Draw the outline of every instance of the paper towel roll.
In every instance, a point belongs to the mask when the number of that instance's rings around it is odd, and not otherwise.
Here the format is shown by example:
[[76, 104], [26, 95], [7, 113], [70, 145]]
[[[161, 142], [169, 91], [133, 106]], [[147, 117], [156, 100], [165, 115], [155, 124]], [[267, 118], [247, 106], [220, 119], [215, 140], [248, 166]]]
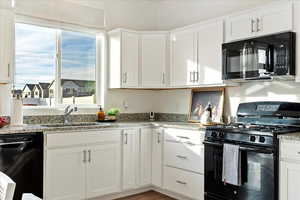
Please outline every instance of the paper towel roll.
[[12, 102], [11, 107], [12, 105], [11, 112], [11, 125], [23, 125], [23, 113], [22, 109], [23, 105], [22, 100], [23, 99], [19, 98], [14, 97], [13, 99], [12, 97]]

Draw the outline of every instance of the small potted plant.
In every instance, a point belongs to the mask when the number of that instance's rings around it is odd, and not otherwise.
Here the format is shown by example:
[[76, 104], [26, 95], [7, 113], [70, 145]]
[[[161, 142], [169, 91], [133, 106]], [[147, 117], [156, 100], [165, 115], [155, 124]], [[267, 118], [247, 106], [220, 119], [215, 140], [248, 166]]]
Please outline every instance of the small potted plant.
[[7, 120], [8, 119], [3, 118], [5, 117], [0, 117], [0, 128], [1, 128], [9, 124]]
[[112, 108], [108, 110], [107, 113], [107, 120], [112, 120], [113, 121], [117, 120], [117, 115], [119, 114], [120, 110], [117, 108]]

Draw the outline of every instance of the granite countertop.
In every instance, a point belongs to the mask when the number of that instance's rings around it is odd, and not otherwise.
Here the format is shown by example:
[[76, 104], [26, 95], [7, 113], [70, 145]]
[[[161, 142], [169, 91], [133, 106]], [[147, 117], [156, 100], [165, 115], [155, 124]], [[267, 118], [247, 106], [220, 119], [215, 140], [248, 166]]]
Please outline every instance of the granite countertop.
[[201, 127], [199, 124], [182, 122], [152, 122], [146, 121], [142, 122], [138, 121], [140, 122], [126, 122], [104, 123], [95, 123], [95, 125], [83, 125], [86, 123], [83, 123], [79, 126], [72, 126], [54, 127], [42, 125], [30, 125], [8, 126], [0, 129], [0, 134], [24, 133], [41, 132], [50, 132], [61, 131], [78, 130], [76, 131], [83, 129], [83, 130], [90, 129], [95, 129], [116, 128], [126, 128], [133, 127], [152, 126], [157, 127], [174, 128], [178, 128], [194, 130], [205, 130], [205, 127]]
[[300, 132], [296, 132], [292, 133], [284, 134], [278, 136], [279, 139], [288, 140], [295, 140], [293, 141], [297, 140], [300, 141]]

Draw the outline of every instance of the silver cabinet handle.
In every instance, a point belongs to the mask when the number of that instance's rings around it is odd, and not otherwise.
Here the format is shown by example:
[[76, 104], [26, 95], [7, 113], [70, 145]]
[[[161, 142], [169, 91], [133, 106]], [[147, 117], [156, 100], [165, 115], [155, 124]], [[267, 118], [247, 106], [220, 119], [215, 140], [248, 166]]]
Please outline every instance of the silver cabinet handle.
[[193, 146], [195, 146], [195, 144], [191, 142], [185, 142], [185, 144]]
[[87, 161], [86, 157], [86, 153], [87, 153], [85, 149], [83, 152], [83, 163], [86, 163]]
[[162, 77], [162, 84], [165, 84], [165, 72], [163, 72]]
[[160, 133], [157, 133], [157, 142], [159, 145], [161, 141], [160, 138]]
[[8, 64], [8, 75], [7, 73], [9, 79], [10, 77], [10, 64]]
[[193, 72], [190, 72], [190, 82], [194, 82], [193, 77]]
[[126, 144], [127, 146], [128, 142], [128, 134], [126, 133], [123, 135], [125, 136], [125, 140], [124, 144]]
[[191, 139], [189, 137], [181, 136], [177, 136], [178, 138], [185, 139]]
[[186, 156], [176, 155], [177, 158], [183, 159], [187, 159], [187, 157]]
[[125, 72], [125, 83], [127, 83], [127, 72]]
[[195, 82], [198, 82], [199, 80], [199, 72], [197, 70], [195, 73]]
[[188, 183], [178, 180], [176, 180], [177, 183], [182, 185], [186, 185]]
[[256, 32], [257, 32], [261, 31], [260, 26], [260, 19], [258, 17], [256, 20]]
[[88, 162], [91, 163], [91, 150], [88, 150]]
[[255, 32], [254, 27], [255, 20], [251, 19], [251, 32], [254, 33]]

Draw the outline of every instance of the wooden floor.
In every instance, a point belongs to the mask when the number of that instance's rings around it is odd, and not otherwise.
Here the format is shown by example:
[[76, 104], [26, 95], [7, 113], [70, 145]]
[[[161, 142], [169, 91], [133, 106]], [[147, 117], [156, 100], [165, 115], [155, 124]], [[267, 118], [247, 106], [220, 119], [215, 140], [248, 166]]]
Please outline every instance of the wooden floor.
[[154, 191], [150, 191], [148, 192], [147, 192], [131, 196], [123, 198], [117, 199], [120, 200], [176, 200], [172, 198], [162, 194], [158, 193]]

